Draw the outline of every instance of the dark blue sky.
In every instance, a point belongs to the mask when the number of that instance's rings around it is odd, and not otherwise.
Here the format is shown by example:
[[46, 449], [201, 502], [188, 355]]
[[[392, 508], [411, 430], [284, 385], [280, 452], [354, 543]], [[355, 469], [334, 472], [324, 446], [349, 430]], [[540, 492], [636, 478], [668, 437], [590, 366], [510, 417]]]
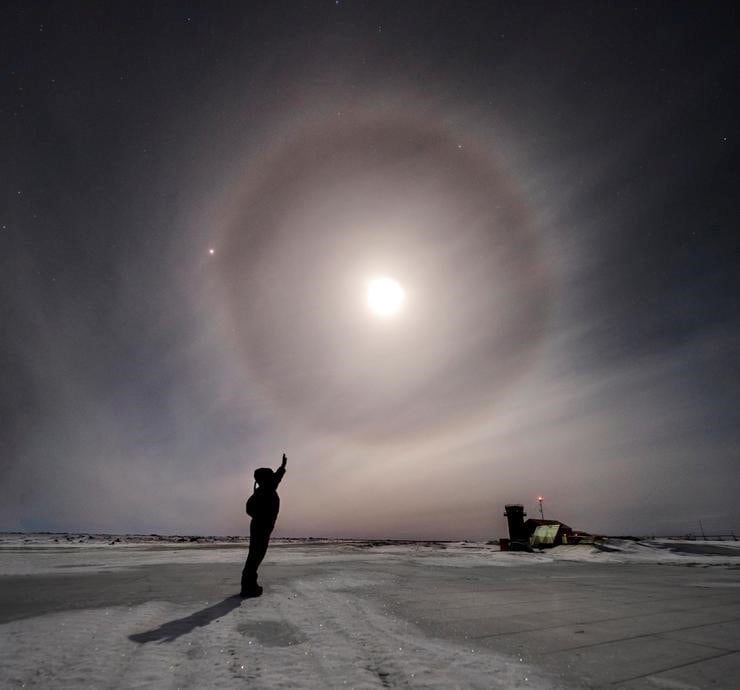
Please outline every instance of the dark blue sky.
[[[5, 3], [0, 16], [0, 151], [0, 529], [32, 529], [238, 533], [246, 528], [242, 503], [254, 468], [290, 457], [279, 530], [287, 535], [487, 537], [502, 533], [504, 502], [533, 503], [541, 492], [553, 514], [578, 528], [606, 532], [672, 533], [738, 530], [740, 424], [738, 190], [738, 9], [730, 3], [387, 3], [333, 1], [300, 3]], [[410, 292], [406, 311], [385, 331], [372, 321], [354, 290], [372, 270], [390, 271]]]

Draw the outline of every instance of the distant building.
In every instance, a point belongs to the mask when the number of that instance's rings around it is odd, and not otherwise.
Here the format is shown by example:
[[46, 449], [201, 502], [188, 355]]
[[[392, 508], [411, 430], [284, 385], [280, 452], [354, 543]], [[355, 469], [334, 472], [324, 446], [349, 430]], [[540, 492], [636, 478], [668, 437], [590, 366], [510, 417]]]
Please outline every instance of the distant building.
[[509, 540], [503, 540], [502, 549], [507, 548], [514, 550], [529, 550], [533, 547], [549, 547], [566, 544], [593, 543], [595, 537], [589, 533], [574, 529], [558, 520], [548, 519], [525, 519], [526, 515], [522, 504], [506, 504], [505, 509], [509, 530]]

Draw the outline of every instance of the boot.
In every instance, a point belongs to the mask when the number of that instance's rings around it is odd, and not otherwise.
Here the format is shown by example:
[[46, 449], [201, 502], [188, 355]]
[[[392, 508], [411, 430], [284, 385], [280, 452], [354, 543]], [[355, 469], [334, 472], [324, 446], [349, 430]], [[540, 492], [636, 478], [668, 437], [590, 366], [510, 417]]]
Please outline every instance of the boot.
[[257, 578], [256, 574], [249, 573], [247, 576], [242, 578], [240, 597], [244, 598], [253, 597], [261, 595], [263, 591], [262, 587], [257, 584]]
[[257, 597], [261, 595], [264, 589], [259, 585], [255, 583], [255, 584], [244, 586], [243, 585], [240, 594], [240, 598], [246, 598]]

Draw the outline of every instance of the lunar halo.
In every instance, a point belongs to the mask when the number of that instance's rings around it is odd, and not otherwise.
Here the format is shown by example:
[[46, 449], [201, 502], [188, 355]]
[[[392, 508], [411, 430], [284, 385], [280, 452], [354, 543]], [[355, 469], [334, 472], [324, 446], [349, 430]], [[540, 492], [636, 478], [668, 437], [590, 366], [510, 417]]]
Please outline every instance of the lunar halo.
[[[261, 161], [250, 168], [234, 192], [232, 212], [219, 241], [219, 267], [231, 321], [238, 338], [248, 375], [282, 414], [310, 427], [357, 438], [392, 438], [434, 434], [442, 427], [484, 418], [497, 399], [525, 372], [542, 338], [547, 318], [549, 285], [529, 211], [515, 185], [485, 145], [459, 147], [460, 135], [447, 126], [404, 116], [346, 118], [343, 122], [318, 122], [281, 139]], [[404, 327], [378, 331], [360, 311], [349, 286], [365, 275], [367, 307], [380, 319], [402, 323]], [[386, 274], [366, 282], [371, 265], [388, 266]], [[404, 286], [414, 283], [414, 306], [409, 310]]]

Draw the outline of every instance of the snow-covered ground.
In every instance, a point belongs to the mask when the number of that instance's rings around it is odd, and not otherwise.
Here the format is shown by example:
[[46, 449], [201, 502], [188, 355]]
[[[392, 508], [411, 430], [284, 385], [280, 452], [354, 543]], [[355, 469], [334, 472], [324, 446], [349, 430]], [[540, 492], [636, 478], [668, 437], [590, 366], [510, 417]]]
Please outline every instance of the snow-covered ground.
[[[274, 540], [262, 571], [267, 591], [261, 598], [242, 600], [234, 596], [246, 545], [236, 538], [198, 542], [185, 538], [86, 535], [12, 535], [0, 535], [0, 586], [9, 593], [0, 615], [0, 687], [239, 687], [384, 687], [407, 686], [451, 688], [574, 687], [574, 677], [563, 678], [536, 667], [523, 656], [500, 653], [471, 640], [445, 639], [398, 612], [387, 593], [400, 587], [407, 573], [446, 573], [430, 586], [440, 588], [440, 607], [445, 605], [445, 593], [468, 574], [504, 567], [535, 568], [557, 563], [711, 565], [740, 566], [740, 542], [641, 541], [611, 541], [595, 546], [563, 546], [536, 554], [500, 552], [497, 546], [483, 543], [412, 543], [312, 540]], [[414, 591], [406, 591], [406, 599], [414, 601]]]
[[[482, 542], [422, 542], [383, 540], [279, 539], [271, 540], [270, 561], [276, 563], [325, 562], [329, 547], [332, 561], [364, 559], [371, 553], [374, 559], [403, 560], [411, 557], [428, 565], [465, 568], [476, 566], [505, 567], [568, 561], [603, 563], [711, 564], [737, 565], [740, 560], [740, 541], [705, 541], [668, 538], [638, 540], [606, 539], [595, 545], [564, 545], [531, 553], [500, 551], [498, 545]], [[196, 558], [211, 562], [228, 563], [241, 561], [249, 540], [242, 537], [170, 537], [155, 535], [69, 535], [0, 533], [0, 575], [55, 573], [67, 567], [79, 570], [99, 570], [165, 563], [187, 563]], [[82, 552], [95, 555], [94, 559], [80, 557]]]
[[460, 649], [457, 645], [429, 639], [361, 597], [353, 596], [355, 590], [374, 585], [375, 580], [352, 577], [327, 581], [308, 579], [287, 590], [277, 586], [260, 599], [243, 601], [233, 596], [195, 608], [157, 600], [131, 607], [115, 607], [55, 613], [2, 625], [3, 644], [0, 650], [0, 681], [1, 686], [78, 687], [163, 687], [196, 688], [251, 686], [266, 688], [294, 687], [321, 688], [411, 685], [425, 687], [554, 687], [554, 683], [538, 677], [532, 668], [500, 655]]

